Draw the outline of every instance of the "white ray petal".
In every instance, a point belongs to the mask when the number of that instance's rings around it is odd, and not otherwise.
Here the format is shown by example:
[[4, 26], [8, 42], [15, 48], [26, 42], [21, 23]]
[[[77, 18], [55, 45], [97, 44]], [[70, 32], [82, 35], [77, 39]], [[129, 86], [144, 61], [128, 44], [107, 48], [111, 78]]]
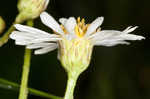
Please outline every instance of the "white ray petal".
[[11, 33], [10, 36], [11, 39], [16, 40], [16, 45], [28, 45], [34, 43], [49, 42], [56, 42], [61, 39], [62, 38], [60, 38], [53, 36], [49, 37], [43, 36], [44, 35], [38, 36], [36, 35], [31, 33], [25, 32], [24, 32], [15, 31]]
[[17, 45], [24, 45], [24, 46], [32, 43], [28, 42], [30, 41], [22, 40], [16, 40], [15, 43]]
[[67, 20], [66, 21], [64, 25], [65, 29], [67, 30], [68, 34], [65, 35], [65, 38], [69, 40], [71, 40], [76, 37], [75, 32], [74, 30], [76, 25], [76, 21], [74, 17], [71, 17]]
[[44, 11], [46, 9], [49, 3], [49, 0], [45, 0]]
[[95, 30], [96, 32], [96, 30], [100, 25], [101, 27], [102, 22], [103, 24], [104, 17], [99, 17], [95, 19], [89, 26], [86, 33], [87, 36], [94, 32]]
[[17, 39], [16, 41], [16, 45], [28, 45], [36, 43], [39, 44], [37, 43], [48, 42], [56, 42], [61, 39], [57, 38], [59, 39], [54, 38], [48, 39], [50, 38], [44, 38], [42, 39], [36, 39], [32, 40], [28, 39], [30, 40], [26, 39]]
[[89, 39], [95, 40], [99, 40], [110, 39], [113, 37], [118, 37], [116, 36], [121, 35], [122, 32], [113, 30], [102, 30], [104, 31], [97, 32], [93, 34], [90, 36], [89, 35]]
[[10, 38], [15, 40], [18, 39], [29, 39], [27, 40], [31, 39], [31, 40], [36, 38], [36, 36], [33, 36], [31, 33], [31, 35], [27, 33], [16, 31], [15, 31], [10, 34]]
[[56, 49], [58, 46], [56, 43], [55, 45], [46, 47], [39, 49], [35, 50], [34, 53], [34, 54], [38, 55], [36, 54], [44, 54]]
[[60, 17], [59, 22], [63, 25], [66, 23], [67, 19], [68, 18], [61, 18]]
[[111, 30], [104, 30], [102, 31], [101, 31], [90, 36], [89, 39], [91, 39], [94, 45], [100, 45], [113, 46], [117, 44], [129, 44], [123, 40], [140, 40], [145, 38], [142, 36], [131, 34], [127, 34], [123, 32], [119, 31]]
[[48, 42], [48, 41], [51, 42], [55, 42], [61, 40], [61, 38], [38, 38], [40, 39], [35, 39], [29, 42], [31, 43], [35, 43]]
[[118, 40], [120, 41], [110, 40], [105, 40], [103, 41], [95, 42], [95, 44], [93, 45], [100, 46], [105, 46], [109, 47], [114, 46], [120, 44], [125, 44], [129, 45], [131, 43], [124, 41], [122, 41]]
[[70, 34], [74, 34], [74, 30], [76, 25], [76, 19], [74, 17], [70, 17], [66, 22], [64, 25], [65, 29], [70, 33], [68, 34], [72, 33]]
[[131, 34], [128, 34], [124, 35], [120, 35], [120, 39], [121, 38], [125, 40], [140, 40], [145, 39], [145, 37], [137, 35]]
[[124, 31], [125, 32], [132, 28], [132, 26], [128, 26]]
[[42, 42], [44, 43], [37, 43], [31, 44], [26, 46], [26, 48], [31, 49], [35, 49], [44, 47], [53, 46], [57, 44], [55, 43], [48, 43]]
[[133, 31], [139, 27], [137, 26], [134, 27], [130, 26], [126, 28], [123, 32], [125, 33], [129, 33]]
[[25, 32], [32, 34], [31, 33], [36, 35], [39, 36], [43, 36], [47, 37], [48, 36], [49, 37], [54, 36], [58, 36], [54, 34], [50, 34], [44, 31], [31, 27], [19, 24], [16, 24], [14, 25], [16, 28], [17, 29], [20, 31]]
[[45, 25], [49, 27], [53, 30], [62, 35], [64, 34], [64, 33], [60, 26], [57, 22], [52, 16], [45, 12], [42, 12], [40, 16], [41, 20]]

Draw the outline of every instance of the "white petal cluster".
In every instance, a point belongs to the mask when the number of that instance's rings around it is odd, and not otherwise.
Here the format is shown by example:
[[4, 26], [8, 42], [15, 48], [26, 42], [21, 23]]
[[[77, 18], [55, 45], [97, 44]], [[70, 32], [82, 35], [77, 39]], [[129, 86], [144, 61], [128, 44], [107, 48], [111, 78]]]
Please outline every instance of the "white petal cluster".
[[10, 38], [15, 40], [16, 45], [23, 45], [30, 49], [38, 49], [36, 50], [35, 50], [35, 54], [43, 54], [53, 50], [57, 48], [57, 43], [54, 43], [57, 41], [61, 39], [60, 37], [59, 39], [59, 36], [55, 34], [50, 34], [48, 33], [35, 28], [30, 27], [18, 24], [15, 25], [15, 27], [20, 31], [16, 31], [12, 32], [12, 35], [11, 33]]
[[131, 44], [125, 40], [141, 40], [145, 38], [142, 36], [135, 35], [133, 34], [128, 34], [133, 31], [137, 28], [137, 26], [135, 27], [130, 27], [132, 26], [129, 27], [123, 31], [109, 30], [103, 30], [94, 34], [89, 37], [93, 41], [94, 45], [109, 46], [114, 46], [118, 44]]
[[[102, 46], [114, 46], [118, 44], [128, 44], [130, 43], [126, 41], [128, 40], [141, 40], [145, 38], [142, 36], [131, 34], [129, 33], [133, 31], [137, 28], [137, 26], [135, 27], [130, 26], [126, 28], [126, 29], [122, 31], [112, 30], [98, 30], [103, 22], [104, 18], [103, 17], [99, 17], [94, 20], [87, 28], [83, 36], [79, 37], [78, 37], [76, 32], [75, 29], [77, 25], [77, 22], [75, 18], [74, 17], [66, 18], [61, 18], [60, 17], [59, 22], [63, 25], [64, 29], [59, 24], [52, 16], [45, 12], [42, 12], [40, 16], [43, 23], [50, 28], [55, 32], [55, 34], [51, 34], [35, 28], [18, 24], [15, 25], [15, 26], [18, 31], [14, 31], [10, 36], [10, 38], [15, 40], [16, 45], [23, 45], [30, 49], [36, 49], [35, 52], [35, 54], [43, 54], [51, 51], [59, 47], [58, 46], [59, 41], [63, 40], [64, 39], [71, 40], [69, 41], [76, 39], [85, 39], [90, 40], [94, 47], [95, 45]], [[80, 32], [84, 31], [82, 29], [78, 28]]]

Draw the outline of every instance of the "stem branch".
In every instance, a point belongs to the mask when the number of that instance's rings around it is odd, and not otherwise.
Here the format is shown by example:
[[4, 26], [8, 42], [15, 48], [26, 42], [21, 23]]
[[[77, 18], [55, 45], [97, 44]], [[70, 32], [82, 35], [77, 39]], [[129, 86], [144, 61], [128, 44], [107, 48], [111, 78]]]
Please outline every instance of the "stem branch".
[[[4, 34], [0, 39], [0, 47], [4, 45], [4, 44], [8, 42], [9, 38], [9, 36], [12, 32], [13, 31], [15, 30], [14, 24], [18, 24], [24, 22], [25, 21], [24, 16], [23, 16], [20, 14], [18, 14], [14, 22]], [[31, 21], [30, 19], [29, 21]]]
[[10, 33], [15, 29], [14, 24], [11, 25], [11, 26], [7, 31], [0, 39], [0, 46], [4, 45], [6, 42], [7, 44], [7, 42], [9, 38]]
[[[20, 85], [14, 82], [13, 82], [0, 78], [0, 88], [1, 88], [14, 91], [18, 91], [20, 87]], [[45, 92], [35, 89], [31, 88], [28, 88], [29, 94], [33, 95], [38, 96], [44, 97], [50, 99], [64, 99], [62, 97], [56, 96], [52, 94]]]

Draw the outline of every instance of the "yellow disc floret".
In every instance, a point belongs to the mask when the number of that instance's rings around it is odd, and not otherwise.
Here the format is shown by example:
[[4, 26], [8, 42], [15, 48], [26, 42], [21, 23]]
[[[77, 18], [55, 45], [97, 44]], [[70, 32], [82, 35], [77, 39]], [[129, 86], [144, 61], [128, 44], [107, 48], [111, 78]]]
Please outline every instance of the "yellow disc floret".
[[[77, 19], [77, 23], [74, 29], [75, 33], [77, 37], [82, 38], [85, 34], [89, 25], [90, 24], [85, 24], [85, 20], [83, 17], [82, 21], [79, 16]], [[60, 24], [62, 25], [60, 25], [65, 34], [68, 34], [68, 32], [65, 28], [64, 25]], [[55, 30], [54, 32], [56, 33]]]
[[75, 32], [78, 38], [79, 36], [80, 38], [83, 37], [87, 30], [87, 27], [90, 25], [86, 24], [85, 25], [85, 21], [84, 17], [81, 21], [79, 16], [77, 19], [77, 25], [75, 27]]

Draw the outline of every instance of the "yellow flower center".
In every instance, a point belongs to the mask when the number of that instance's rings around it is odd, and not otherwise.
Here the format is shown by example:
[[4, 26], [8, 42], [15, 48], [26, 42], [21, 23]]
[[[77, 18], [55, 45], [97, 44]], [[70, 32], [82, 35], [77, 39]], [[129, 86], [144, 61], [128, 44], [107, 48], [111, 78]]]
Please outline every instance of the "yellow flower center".
[[85, 24], [85, 20], [84, 17], [81, 21], [79, 16], [77, 19], [77, 25], [75, 27], [75, 32], [77, 36], [81, 38], [82, 37], [84, 36], [86, 32], [89, 25], [90, 24]]
[[[83, 17], [82, 21], [79, 16], [77, 19], [77, 24], [74, 29], [76, 36], [82, 38], [85, 34], [89, 25], [90, 24], [85, 24], [85, 19]], [[65, 34], [69, 34], [68, 33], [64, 26], [62, 24], [61, 27]]]

